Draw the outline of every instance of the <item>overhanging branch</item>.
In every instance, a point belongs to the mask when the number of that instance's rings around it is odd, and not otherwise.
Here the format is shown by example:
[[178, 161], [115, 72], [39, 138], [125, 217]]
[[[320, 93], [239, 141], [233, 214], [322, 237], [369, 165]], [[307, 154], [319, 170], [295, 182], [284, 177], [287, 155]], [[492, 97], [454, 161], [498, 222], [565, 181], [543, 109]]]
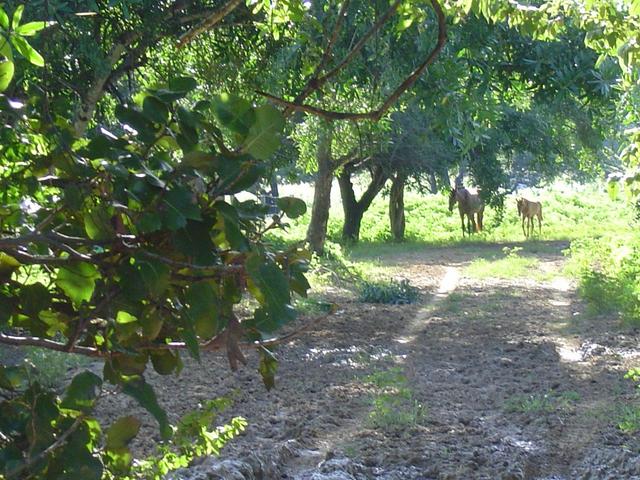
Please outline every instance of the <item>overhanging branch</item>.
[[[294, 101], [289, 101], [279, 97], [260, 91], [255, 92], [277, 104], [283, 106], [290, 111], [298, 111], [308, 113], [329, 120], [343, 120], [360, 121], [367, 120], [378, 121], [399, 98], [399, 97], [413, 85], [426, 69], [436, 58], [444, 46], [447, 40], [446, 25], [446, 18], [438, 0], [431, 0], [438, 22], [438, 37], [437, 42], [434, 48], [420, 66], [415, 69], [389, 96], [378, 109], [367, 112], [342, 112], [323, 109], [310, 105]], [[333, 70], [328, 75], [332, 74]]]

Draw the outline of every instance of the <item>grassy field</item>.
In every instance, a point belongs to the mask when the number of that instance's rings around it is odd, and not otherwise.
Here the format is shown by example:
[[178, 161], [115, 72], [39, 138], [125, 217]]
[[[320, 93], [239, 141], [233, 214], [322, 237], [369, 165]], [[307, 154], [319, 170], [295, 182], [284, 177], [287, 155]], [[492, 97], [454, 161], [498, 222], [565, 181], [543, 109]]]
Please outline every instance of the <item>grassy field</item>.
[[[576, 185], [558, 184], [550, 188], [536, 190], [527, 193], [527, 198], [540, 200], [543, 204], [543, 219], [542, 235], [535, 239], [550, 240], [571, 240], [608, 234], [615, 232], [628, 232], [634, 215], [622, 197], [613, 201], [606, 192], [604, 185]], [[421, 244], [446, 244], [463, 241], [457, 208], [450, 214], [445, 194], [423, 195], [413, 192], [407, 192], [405, 202], [407, 243], [404, 248], [421, 248]], [[502, 220], [494, 209], [487, 208], [485, 212], [485, 231], [472, 237], [472, 242], [512, 242], [525, 240], [517, 214], [515, 194], [506, 198], [504, 215]], [[389, 242], [391, 238], [388, 216], [388, 198], [380, 194], [363, 218], [360, 240], [369, 249], [374, 245]], [[335, 242], [339, 242], [343, 219], [343, 215], [338, 196], [333, 195], [327, 238]], [[303, 239], [310, 217], [308, 213], [292, 223], [286, 238], [290, 240]], [[290, 188], [290, 194], [298, 194], [310, 204], [309, 188]], [[352, 252], [357, 253], [359, 247], [354, 247]]]
[[[388, 200], [383, 194], [378, 197], [363, 218], [359, 244], [339, 246], [343, 217], [337, 189], [333, 193], [327, 248], [329, 260], [315, 261], [327, 267], [313, 270], [314, 284], [335, 284], [340, 275], [334, 268], [346, 270], [359, 281], [386, 279], [397, 273], [386, 261], [389, 255], [422, 251], [431, 247], [444, 246], [463, 249], [468, 254], [477, 249], [478, 256], [465, 270], [466, 275], [477, 277], [512, 277], [535, 276], [538, 255], [543, 255], [551, 242], [560, 240], [570, 242], [571, 247], [566, 251], [570, 258], [564, 274], [579, 279], [580, 291], [595, 313], [615, 313], [634, 323], [640, 323], [640, 237], [637, 233], [637, 213], [624, 198], [610, 199], [604, 184], [574, 185], [559, 183], [551, 187], [526, 192], [526, 197], [543, 202], [542, 235], [525, 239], [517, 213], [515, 195], [507, 196], [503, 216], [491, 208], [485, 210], [485, 231], [470, 238], [462, 238], [458, 212], [449, 213], [446, 195], [423, 195], [407, 191], [405, 203], [407, 225], [406, 241], [400, 244], [392, 242], [387, 214]], [[286, 243], [304, 239], [310, 217], [308, 213], [291, 224], [287, 232], [278, 234], [277, 240]], [[286, 189], [284, 195], [296, 195], [310, 202], [313, 188], [297, 186]], [[504, 244], [503, 254], [489, 258], [483, 255], [482, 246], [490, 243]]]

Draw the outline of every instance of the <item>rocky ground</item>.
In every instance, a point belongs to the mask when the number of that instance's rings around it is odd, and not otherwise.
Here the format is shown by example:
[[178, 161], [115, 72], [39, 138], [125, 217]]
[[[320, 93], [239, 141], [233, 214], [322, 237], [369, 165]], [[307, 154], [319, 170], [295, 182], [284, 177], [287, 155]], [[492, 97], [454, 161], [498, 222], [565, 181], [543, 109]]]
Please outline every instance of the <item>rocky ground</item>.
[[[242, 414], [250, 424], [245, 433], [225, 449], [221, 458], [208, 458], [173, 474], [174, 479], [291, 479], [302, 480], [421, 479], [640, 479], [639, 438], [622, 433], [617, 427], [623, 405], [636, 401], [633, 384], [622, 377], [628, 368], [639, 364], [638, 332], [620, 328], [614, 319], [589, 316], [576, 293], [574, 282], [562, 276], [564, 243], [550, 243], [537, 254], [541, 274], [512, 279], [469, 279], [464, 267], [479, 255], [500, 255], [502, 246], [432, 248], [383, 259], [422, 290], [421, 301], [411, 306], [363, 305], [348, 294], [334, 291], [326, 294], [340, 306], [337, 312], [305, 334], [278, 349], [279, 368], [276, 389], [266, 391], [257, 372], [257, 356], [249, 356], [249, 366], [231, 375], [223, 355], [206, 355], [200, 364], [188, 360], [180, 377], [151, 377], [162, 403], [175, 419], [210, 398], [232, 394], [235, 403], [222, 420]], [[113, 393], [102, 401], [107, 417], [115, 418], [138, 407], [129, 399]], [[158, 441], [157, 425], [147, 417], [135, 450], [141, 456]]]

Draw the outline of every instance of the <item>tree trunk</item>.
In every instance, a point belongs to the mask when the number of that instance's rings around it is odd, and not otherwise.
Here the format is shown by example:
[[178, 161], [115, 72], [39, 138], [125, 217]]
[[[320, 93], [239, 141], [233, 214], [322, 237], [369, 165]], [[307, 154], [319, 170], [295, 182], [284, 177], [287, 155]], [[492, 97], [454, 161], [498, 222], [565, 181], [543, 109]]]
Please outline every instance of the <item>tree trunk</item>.
[[377, 195], [382, 189], [387, 180], [387, 176], [382, 168], [377, 166], [371, 169], [371, 181], [359, 201], [356, 199], [351, 180], [352, 170], [349, 165], [346, 165], [338, 178], [341, 194], [344, 216], [344, 221], [342, 235], [342, 240], [356, 242], [359, 240], [359, 234], [363, 216]]
[[391, 230], [394, 240], [399, 242], [404, 241], [405, 228], [406, 224], [405, 220], [404, 203], [404, 190], [406, 179], [406, 175], [398, 173], [392, 182], [390, 193], [389, 213]]
[[342, 232], [342, 237], [343, 241], [352, 242], [357, 242], [359, 238], [359, 232], [364, 211], [359, 203], [356, 199], [351, 180], [351, 170], [345, 166], [340, 174], [338, 178], [344, 215], [344, 220]]
[[307, 232], [307, 241], [313, 251], [319, 254], [323, 254], [326, 237], [330, 206], [332, 181], [335, 168], [332, 161], [332, 154], [331, 147], [333, 132], [330, 124], [326, 124], [321, 127], [317, 152], [317, 156], [318, 170], [315, 181], [314, 199], [312, 207], [310, 223]]

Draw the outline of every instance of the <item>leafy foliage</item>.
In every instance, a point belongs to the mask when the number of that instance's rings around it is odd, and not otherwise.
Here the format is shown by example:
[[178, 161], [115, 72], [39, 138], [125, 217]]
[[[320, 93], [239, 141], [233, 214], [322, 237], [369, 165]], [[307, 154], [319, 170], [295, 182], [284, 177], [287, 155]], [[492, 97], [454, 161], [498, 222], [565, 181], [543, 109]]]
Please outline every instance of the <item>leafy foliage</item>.
[[[265, 231], [280, 227], [282, 217], [304, 215], [306, 205], [291, 197], [280, 202], [282, 212], [266, 222], [266, 208], [255, 202], [226, 201], [226, 197], [254, 186], [268, 170], [266, 161], [278, 146], [284, 121], [281, 113], [269, 105], [256, 106], [237, 97], [221, 94], [220, 98], [233, 99], [233, 107], [221, 110], [187, 98], [198, 86], [192, 79], [182, 78], [145, 91], [138, 105], [131, 103], [117, 106], [113, 123], [84, 138], [75, 138], [71, 125], [48, 117], [37, 121], [34, 105], [8, 101], [2, 112], [10, 121], [0, 132], [3, 140], [0, 181], [3, 193], [0, 304], [0, 341], [17, 345], [39, 345], [63, 352], [75, 352], [105, 360], [103, 378], [89, 372], [78, 373], [60, 397], [39, 385], [27, 367], [1, 367], [0, 388], [8, 391], [2, 402], [0, 470], [7, 478], [29, 476], [33, 478], [101, 478], [105, 475], [127, 475], [133, 462], [127, 444], [138, 434], [139, 420], [125, 416], [111, 425], [104, 436], [92, 413], [105, 381], [118, 386], [123, 394], [131, 396], [156, 419], [164, 442], [158, 457], [138, 465], [130, 474], [160, 477], [198, 455], [214, 454], [247, 424], [241, 418], [210, 432], [210, 424], [220, 404], [210, 403], [201, 417], [191, 416], [175, 429], [143, 374], [149, 365], [162, 376], [181, 370], [180, 349], [199, 359], [201, 349], [226, 349], [232, 369], [246, 360], [241, 348], [259, 347], [264, 359], [260, 368], [266, 386], [273, 387], [277, 360], [260, 342], [264, 332], [270, 333], [295, 317], [291, 296], [292, 291], [304, 296], [309, 286], [304, 276], [309, 255], [297, 245], [277, 252], [262, 241]], [[258, 301], [253, 313], [239, 318], [238, 305], [249, 296]], [[228, 147], [222, 130], [233, 132], [234, 145]]]

